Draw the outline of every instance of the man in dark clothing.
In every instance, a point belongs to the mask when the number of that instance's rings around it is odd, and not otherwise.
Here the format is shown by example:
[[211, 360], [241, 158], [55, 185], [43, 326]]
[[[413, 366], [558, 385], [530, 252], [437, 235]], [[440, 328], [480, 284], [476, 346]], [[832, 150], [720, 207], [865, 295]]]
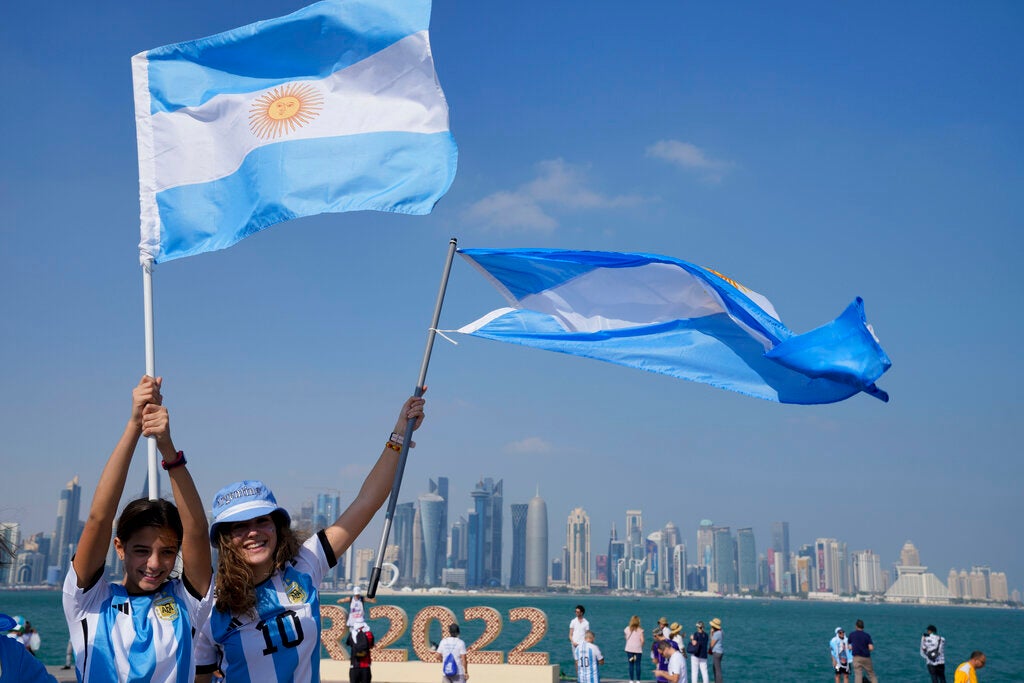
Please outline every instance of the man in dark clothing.
[[354, 631], [350, 631], [346, 639], [346, 645], [351, 652], [349, 679], [350, 683], [371, 683], [372, 678], [371, 671], [371, 656], [370, 651], [374, 643], [373, 635], [368, 626], [364, 624], [356, 627]]
[[864, 622], [859, 619], [855, 622], [856, 630], [848, 635], [848, 639], [853, 656], [854, 683], [862, 683], [865, 676], [873, 683], [877, 683], [878, 679], [874, 671], [871, 656], [874, 647], [871, 635], [864, 630]]

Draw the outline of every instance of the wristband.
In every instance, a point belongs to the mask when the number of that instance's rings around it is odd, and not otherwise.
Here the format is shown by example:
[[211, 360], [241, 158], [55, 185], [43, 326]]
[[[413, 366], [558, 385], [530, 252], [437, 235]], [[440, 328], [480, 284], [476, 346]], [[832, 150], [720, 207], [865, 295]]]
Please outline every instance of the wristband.
[[[396, 432], [392, 432], [388, 440], [400, 446], [404, 444], [405, 440], [404, 436]], [[414, 447], [411, 443], [409, 447]]]
[[401, 452], [401, 446], [389, 440], [385, 445], [387, 449], [388, 448], [396, 452]]
[[183, 451], [177, 451], [177, 459], [169, 463], [165, 460], [161, 461], [161, 466], [165, 471], [188, 464], [187, 460]]

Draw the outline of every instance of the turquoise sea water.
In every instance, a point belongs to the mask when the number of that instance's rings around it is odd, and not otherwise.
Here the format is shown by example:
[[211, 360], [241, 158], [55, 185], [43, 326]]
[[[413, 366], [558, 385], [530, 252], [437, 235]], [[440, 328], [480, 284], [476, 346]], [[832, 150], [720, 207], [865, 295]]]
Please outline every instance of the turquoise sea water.
[[[583, 603], [605, 658], [602, 677], [626, 678], [622, 631], [632, 614], [638, 614], [648, 634], [660, 615], [682, 624], [688, 634], [697, 620], [722, 619], [726, 650], [724, 669], [728, 681], [833, 681], [827, 646], [836, 626], [852, 631], [856, 618], [863, 619], [876, 644], [875, 668], [883, 682], [928, 681], [924, 663], [918, 653], [920, 636], [927, 624], [935, 624], [946, 638], [948, 680], [953, 681], [952, 669], [974, 649], [986, 651], [989, 663], [981, 673], [981, 681], [1024, 681], [1024, 610], [872, 604], [823, 603], [802, 601], [559, 596], [519, 597], [490, 594], [448, 595], [379, 595], [378, 604], [395, 604], [406, 611], [410, 625], [417, 612], [429, 605], [442, 605], [454, 611], [463, 627], [463, 639], [470, 644], [484, 631], [481, 621], [463, 621], [462, 614], [466, 607], [491, 606], [503, 616], [502, 634], [485, 649], [508, 651], [524, 638], [529, 630], [527, 622], [510, 622], [507, 611], [520, 606], [538, 607], [548, 615], [548, 631], [536, 651], [547, 651], [566, 673], [574, 670], [567, 638], [575, 604]], [[68, 636], [58, 591], [0, 591], [0, 612], [23, 615], [37, 627], [43, 637], [41, 657], [47, 664], [63, 664]], [[409, 630], [391, 647], [408, 648], [413, 659]], [[379, 638], [388, 628], [386, 621], [370, 622]], [[322, 604], [333, 604], [338, 594], [324, 593]], [[435, 622], [431, 639], [439, 640], [439, 629]]]

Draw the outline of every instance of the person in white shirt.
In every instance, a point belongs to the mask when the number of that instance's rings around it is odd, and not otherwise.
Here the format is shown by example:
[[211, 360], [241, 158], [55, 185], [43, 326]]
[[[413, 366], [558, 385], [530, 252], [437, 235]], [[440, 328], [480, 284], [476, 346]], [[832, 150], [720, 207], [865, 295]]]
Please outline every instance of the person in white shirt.
[[569, 638], [574, 652], [576, 647], [584, 642], [586, 633], [590, 628], [589, 621], [584, 618], [585, 610], [584, 606], [580, 604], [575, 607], [576, 617], [570, 621], [570, 627]]
[[671, 641], [667, 640], [663, 640], [659, 642], [659, 648], [661, 651], [661, 656], [668, 660], [668, 666], [667, 670], [655, 670], [655, 674], [657, 681], [668, 683], [687, 683], [687, 673], [685, 659], [684, 655], [673, 647]]
[[452, 655], [457, 667], [457, 673], [450, 675], [442, 673], [442, 683], [465, 683], [469, 677], [467, 661], [467, 651], [465, 643], [460, 637], [460, 628], [456, 623], [448, 626], [449, 636], [441, 640], [436, 651], [440, 656], [443, 667], [448, 655]]

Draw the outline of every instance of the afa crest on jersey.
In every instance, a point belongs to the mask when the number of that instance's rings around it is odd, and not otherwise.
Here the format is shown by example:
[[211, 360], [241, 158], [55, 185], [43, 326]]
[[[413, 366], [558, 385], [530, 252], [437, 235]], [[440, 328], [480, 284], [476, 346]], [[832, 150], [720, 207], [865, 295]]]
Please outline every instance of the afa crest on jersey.
[[296, 582], [292, 580], [287, 587], [286, 593], [289, 599], [292, 604], [304, 603], [307, 599], [308, 596], [305, 590]]
[[153, 603], [153, 608], [158, 618], [167, 621], [173, 621], [179, 618], [179, 613], [177, 604], [172, 596], [159, 599]]

